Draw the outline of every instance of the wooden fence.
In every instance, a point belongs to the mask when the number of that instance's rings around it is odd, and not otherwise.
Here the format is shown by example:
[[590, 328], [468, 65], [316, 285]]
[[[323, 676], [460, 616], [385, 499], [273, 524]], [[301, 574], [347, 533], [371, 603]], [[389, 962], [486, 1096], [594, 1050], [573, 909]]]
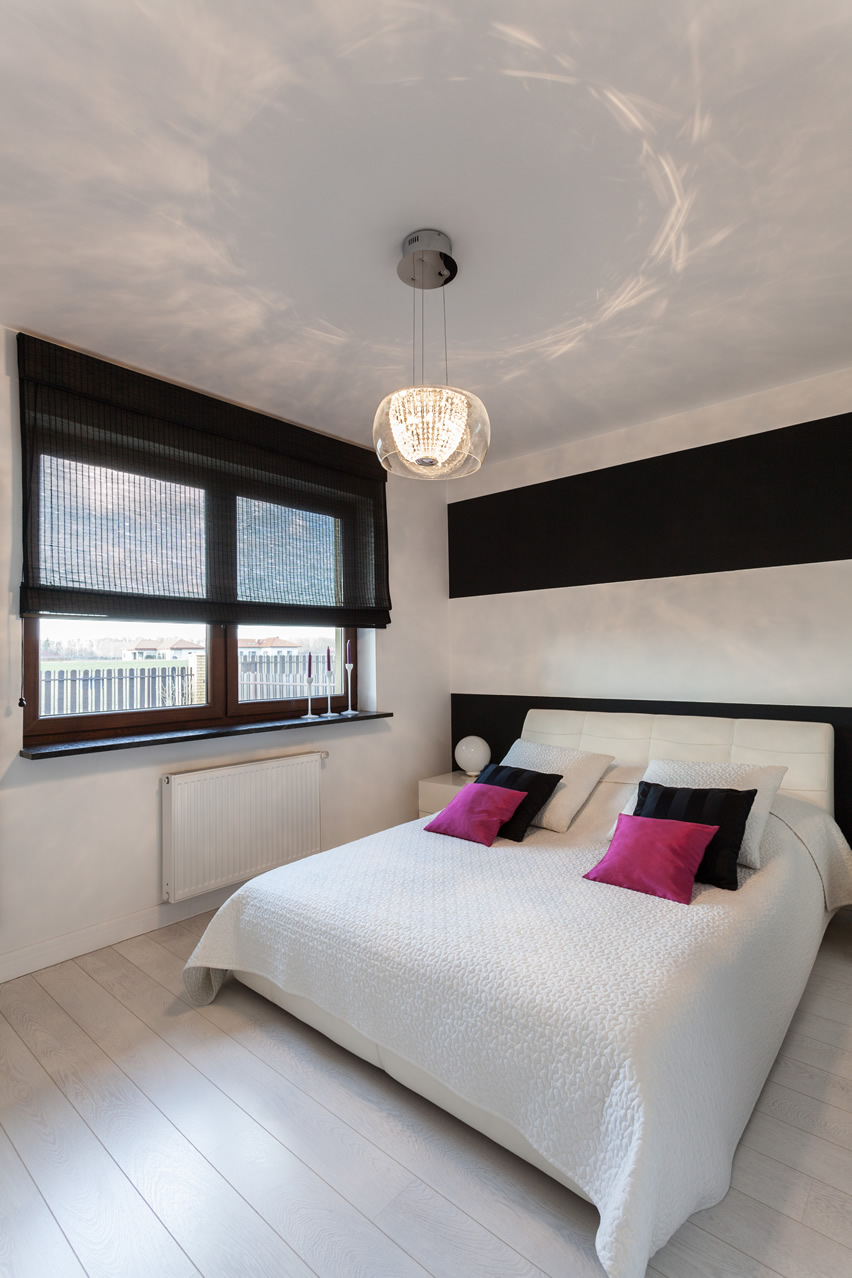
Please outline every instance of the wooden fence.
[[[207, 700], [203, 677], [197, 686], [195, 663], [145, 661], [135, 665], [81, 664], [70, 667], [51, 669], [47, 662], [41, 668], [40, 715], [47, 716], [115, 712], [189, 706]], [[239, 697], [242, 702], [306, 698], [308, 692], [307, 679], [308, 652], [279, 653], [239, 650]], [[320, 697], [327, 695], [325, 652], [313, 654], [313, 696]], [[343, 680], [335, 674], [331, 689], [333, 696], [341, 693]]]
[[[277, 700], [306, 698], [308, 693], [307, 678], [308, 653], [303, 651], [280, 653], [239, 650], [239, 701]], [[317, 697], [326, 695], [326, 654], [313, 653], [313, 676], [312, 695]], [[333, 696], [342, 692], [342, 681], [334, 671], [331, 690]]]
[[145, 710], [194, 704], [195, 670], [185, 665], [152, 663], [137, 667], [82, 666], [69, 669], [42, 668], [39, 707], [40, 715], [62, 715]]

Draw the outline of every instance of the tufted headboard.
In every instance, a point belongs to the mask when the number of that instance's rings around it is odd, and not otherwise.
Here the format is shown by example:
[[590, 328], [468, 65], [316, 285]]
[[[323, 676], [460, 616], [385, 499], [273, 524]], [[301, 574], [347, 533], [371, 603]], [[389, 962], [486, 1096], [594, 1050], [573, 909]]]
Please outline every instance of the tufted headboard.
[[605, 778], [611, 781], [636, 781], [650, 758], [663, 758], [761, 764], [784, 764], [788, 768], [780, 792], [810, 801], [834, 814], [834, 729], [829, 723], [778, 720], [685, 716], [660, 714], [531, 708], [527, 713], [521, 735], [524, 739], [614, 755], [615, 763]]

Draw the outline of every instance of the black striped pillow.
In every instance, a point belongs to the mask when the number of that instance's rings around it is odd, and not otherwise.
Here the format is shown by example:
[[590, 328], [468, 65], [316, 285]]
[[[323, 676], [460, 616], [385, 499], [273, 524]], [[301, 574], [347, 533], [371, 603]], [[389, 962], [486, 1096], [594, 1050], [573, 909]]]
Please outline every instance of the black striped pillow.
[[522, 841], [532, 820], [550, 797], [562, 778], [560, 774], [548, 774], [529, 769], [498, 764], [490, 764], [478, 774], [476, 783], [523, 791], [527, 794], [511, 817], [500, 827], [499, 836], [518, 842]]
[[639, 785], [637, 803], [633, 815], [719, 826], [719, 830], [707, 847], [695, 877], [696, 881], [731, 890], [737, 890], [737, 861], [747, 819], [758, 790], [674, 788], [642, 780]]

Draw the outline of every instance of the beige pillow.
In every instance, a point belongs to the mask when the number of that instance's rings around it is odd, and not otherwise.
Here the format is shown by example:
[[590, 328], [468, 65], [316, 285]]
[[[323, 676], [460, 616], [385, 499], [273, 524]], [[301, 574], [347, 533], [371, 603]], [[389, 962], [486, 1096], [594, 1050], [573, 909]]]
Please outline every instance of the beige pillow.
[[558, 832], [565, 832], [614, 757], [575, 749], [517, 739], [501, 762], [506, 765], [521, 767], [552, 774], [559, 773], [562, 777], [551, 796], [530, 823]]

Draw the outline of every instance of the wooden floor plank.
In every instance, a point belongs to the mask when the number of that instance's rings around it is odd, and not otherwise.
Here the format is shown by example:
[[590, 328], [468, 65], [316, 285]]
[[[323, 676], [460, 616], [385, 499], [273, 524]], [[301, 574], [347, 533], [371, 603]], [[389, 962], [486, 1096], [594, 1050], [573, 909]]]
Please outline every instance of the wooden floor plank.
[[346, 1166], [353, 1169], [346, 1197], [370, 1217], [410, 1183], [410, 1175], [396, 1162], [301, 1090], [291, 1085], [233, 1039], [221, 1033], [210, 1022], [114, 951], [99, 951], [76, 960], [82, 968], [202, 1073], [325, 1180], [335, 1167]]
[[769, 1081], [803, 1094], [817, 1101], [843, 1110], [848, 1113], [852, 1113], [852, 1078], [847, 1078], [781, 1054], [777, 1059], [770, 1076]]
[[848, 1248], [823, 1234], [732, 1189], [723, 1201], [716, 1206], [697, 1213], [691, 1221], [786, 1278], [848, 1278], [850, 1255]]
[[[797, 1061], [848, 1081], [852, 1081], [852, 1051], [845, 1051], [838, 1046], [815, 1039], [790, 1029], [779, 1053], [779, 1059]], [[850, 970], [850, 980], [852, 980], [852, 970]]]
[[156, 930], [148, 935], [155, 941], [186, 961], [198, 944], [199, 938], [197, 934], [180, 922]]
[[603, 1274], [593, 1245], [600, 1218], [593, 1207], [545, 1175], [370, 1066], [353, 1059], [351, 1055], [243, 987], [234, 984], [218, 999], [215, 1014], [236, 1038], [285, 1077], [300, 1080], [326, 1107], [341, 1115], [421, 1180], [465, 1210], [472, 1218], [511, 1244], [541, 1269], [554, 1274]]
[[155, 1273], [181, 1278], [199, 1272], [39, 1064], [4, 1017], [0, 1016], [0, 1112], [6, 1133], [90, 1278], [148, 1278]]
[[852, 1113], [828, 1103], [774, 1082], [767, 1082], [756, 1105], [759, 1111], [770, 1114], [794, 1127], [841, 1146], [852, 1153]]
[[[599, 1221], [596, 1210], [551, 1179], [438, 1109], [236, 982], [222, 990], [214, 1003], [198, 1010], [296, 1086], [302, 1087], [415, 1175], [460, 1206], [477, 1221], [505, 1240], [545, 1271], [555, 1273], [602, 1273], [593, 1244]], [[161, 983], [186, 997], [179, 961], [145, 936], [117, 947]]]
[[811, 1177], [761, 1153], [741, 1143], [734, 1157], [731, 1183], [732, 1187], [764, 1204], [797, 1220], [803, 1218], [812, 1184]]
[[[548, 1278], [539, 1269], [446, 1199], [421, 1182], [414, 1182], [376, 1216], [376, 1222], [392, 1237], [412, 1248], [436, 1278], [529, 1278]], [[580, 1271], [574, 1270], [571, 1277], [581, 1278]]]
[[[349, 1167], [344, 1193], [377, 1222], [384, 1219], [383, 1204], [375, 1203], [376, 1186], [386, 1195], [388, 1173], [406, 1182], [393, 1198], [397, 1202], [409, 1201], [407, 1196], [431, 1196], [434, 1217], [442, 1220], [450, 1206], [424, 1185], [418, 1185], [395, 1160], [389, 1158], [368, 1138], [362, 1139], [349, 1125], [326, 1110], [231, 1038], [222, 1043], [224, 1036], [187, 1005], [177, 1004], [166, 990], [117, 954], [119, 968], [102, 953], [80, 960], [80, 964], [207, 1075], [231, 1095], [240, 1094], [240, 1103], [289, 1145], [293, 1141], [295, 1123], [300, 1156], [331, 1183]], [[539, 1271], [507, 1245], [492, 1237], [491, 1252], [502, 1255], [506, 1273]], [[412, 1230], [407, 1244], [415, 1259], [430, 1267], [429, 1257], [424, 1261], [419, 1252], [425, 1247], [425, 1237]], [[475, 1234], [479, 1228], [459, 1210], [458, 1219], [466, 1218], [468, 1233]], [[368, 1163], [371, 1183], [364, 1183]], [[402, 1245], [397, 1229], [396, 1241]]]
[[809, 1000], [803, 1002], [792, 1019], [790, 1029], [793, 1033], [807, 1036], [837, 1048], [846, 1053], [852, 1053], [852, 1028], [848, 1025], [815, 1013]]
[[852, 1007], [847, 1000], [828, 996], [817, 990], [808, 991], [807, 1002], [807, 1009], [810, 1014], [836, 1023], [846, 1030], [845, 1042], [852, 1036]]
[[755, 1110], [746, 1127], [741, 1143], [822, 1182], [830, 1184], [846, 1193], [852, 1194], [852, 1154], [840, 1146], [797, 1128], [763, 1111]]
[[[721, 1239], [709, 1233], [688, 1221], [652, 1259], [652, 1268], [664, 1278], [778, 1278], [778, 1272]], [[653, 1271], [649, 1266], [648, 1275]]]
[[67, 963], [39, 974], [39, 981], [169, 1120], [197, 1147], [207, 1160], [306, 1261], [316, 1273], [330, 1277], [344, 1273], [356, 1278], [391, 1275], [395, 1278], [423, 1278], [425, 1271], [337, 1192], [295, 1156], [74, 963]]
[[46, 1274], [52, 1278], [85, 1278], [85, 1272], [43, 1198], [5, 1133], [0, 1126], [0, 1272], [8, 1278], [42, 1278]]
[[811, 974], [811, 979], [817, 976], [823, 976], [835, 979], [846, 980], [851, 956], [835, 951], [828, 950], [824, 946], [818, 955]]
[[312, 1272], [197, 1150], [32, 977], [24, 977], [0, 987], [0, 1009], [37, 1060], [201, 1273], [213, 1278], [266, 1278], [272, 1272], [285, 1278], [309, 1278]]
[[803, 1219], [803, 1223], [842, 1244], [852, 1252], [852, 1196], [814, 1180]]
[[182, 921], [182, 926], [193, 932], [199, 937], [202, 935], [210, 921], [218, 911], [216, 909], [191, 916]]
[[186, 990], [182, 974], [186, 960], [184, 956], [176, 954], [173, 948], [165, 947], [159, 942], [157, 932], [131, 938], [112, 947], [117, 952], [190, 1006], [192, 1005]]
[[848, 981], [843, 970], [845, 963], [838, 959], [836, 963], [836, 971], [828, 973], [821, 968], [815, 966], [812, 971], [806, 987], [806, 995], [814, 994], [819, 997], [825, 997], [834, 999], [848, 1006]]

